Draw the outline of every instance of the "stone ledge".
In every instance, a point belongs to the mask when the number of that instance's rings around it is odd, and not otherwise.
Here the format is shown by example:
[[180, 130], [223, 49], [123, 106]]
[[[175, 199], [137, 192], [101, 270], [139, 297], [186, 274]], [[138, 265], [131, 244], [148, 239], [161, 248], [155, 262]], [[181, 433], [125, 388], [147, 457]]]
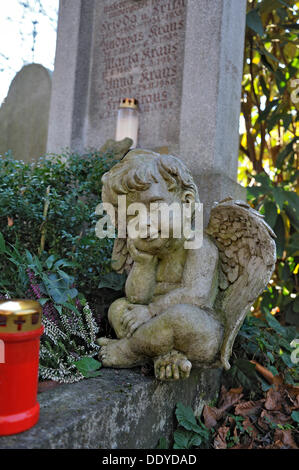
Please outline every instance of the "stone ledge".
[[196, 415], [201, 413], [203, 405], [209, 402], [217, 396], [219, 390], [221, 369], [193, 370], [189, 379], [185, 381], [173, 382], [160, 382], [151, 377], [144, 377], [139, 370], [118, 370], [104, 369], [100, 377], [83, 381], [76, 384], [58, 386], [39, 395], [38, 399], [41, 407], [40, 419], [37, 425], [30, 430], [14, 436], [0, 437], [0, 449], [74, 449], [78, 448], [95, 449], [151, 449], [155, 448], [161, 436], [168, 438], [172, 436], [175, 426], [174, 412], [176, 403], [180, 401], [186, 405], [192, 405]]

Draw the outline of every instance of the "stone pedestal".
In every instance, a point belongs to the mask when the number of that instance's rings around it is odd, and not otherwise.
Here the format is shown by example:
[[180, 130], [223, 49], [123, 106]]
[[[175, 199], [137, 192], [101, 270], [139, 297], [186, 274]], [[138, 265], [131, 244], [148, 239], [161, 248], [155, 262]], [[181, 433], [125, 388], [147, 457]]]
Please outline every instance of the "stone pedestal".
[[40, 420], [36, 426], [30, 430], [18, 435], [5, 437], [0, 437], [0, 449], [154, 449], [161, 437], [166, 437], [169, 443], [173, 437], [173, 433], [176, 428], [174, 411], [177, 403], [181, 402], [186, 406], [192, 405], [195, 414], [200, 415], [204, 403], [209, 403], [216, 398], [219, 388], [221, 370], [217, 369], [200, 371], [195, 369], [188, 380], [175, 382], [159, 382], [150, 377], [143, 377], [139, 371], [133, 370], [114, 370], [104, 369], [101, 377], [85, 380], [77, 384], [67, 385], [61, 385], [54, 389], [40, 394], [38, 400], [41, 406]]

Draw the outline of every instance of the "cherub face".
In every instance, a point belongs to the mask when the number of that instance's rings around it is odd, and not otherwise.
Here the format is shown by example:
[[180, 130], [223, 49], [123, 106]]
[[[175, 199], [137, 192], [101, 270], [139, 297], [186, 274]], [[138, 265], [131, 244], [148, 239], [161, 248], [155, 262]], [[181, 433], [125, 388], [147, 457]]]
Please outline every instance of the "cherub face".
[[[169, 220], [169, 235], [166, 239], [162, 232], [161, 234], [162, 224], [161, 216], [157, 217], [156, 234], [156, 238], [150, 237], [149, 228], [152, 222], [152, 218], [151, 215], [158, 211], [158, 209], [162, 204], [169, 206], [174, 203], [178, 203], [178, 207], [182, 205], [182, 201], [178, 192], [176, 191], [170, 191], [165, 181], [161, 177], [159, 183], [152, 183], [150, 187], [147, 190], [134, 192], [133, 197], [127, 197], [127, 208], [132, 202], [142, 203], [146, 209], [147, 215], [147, 226], [148, 236], [145, 238], [135, 238], [135, 245], [139, 250], [154, 254], [158, 254], [166, 248], [169, 248], [173, 240], [174, 227], [175, 221], [172, 213], [170, 213]], [[127, 223], [129, 223], [134, 216], [127, 216]]]

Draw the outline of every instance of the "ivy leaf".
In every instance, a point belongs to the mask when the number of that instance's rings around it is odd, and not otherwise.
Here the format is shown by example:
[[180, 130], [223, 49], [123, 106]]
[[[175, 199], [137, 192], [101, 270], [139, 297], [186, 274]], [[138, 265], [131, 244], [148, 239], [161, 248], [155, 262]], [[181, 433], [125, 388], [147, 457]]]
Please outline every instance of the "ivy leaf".
[[252, 9], [254, 10], [249, 11], [246, 16], [246, 23], [248, 27], [261, 36], [264, 34], [264, 30], [262, 22], [259, 14], [257, 9]]
[[93, 378], [101, 375], [101, 372], [97, 369], [100, 369], [102, 364], [98, 361], [93, 358], [89, 357], [83, 357], [78, 361], [74, 362], [74, 364], [79, 371], [84, 377], [89, 378]]

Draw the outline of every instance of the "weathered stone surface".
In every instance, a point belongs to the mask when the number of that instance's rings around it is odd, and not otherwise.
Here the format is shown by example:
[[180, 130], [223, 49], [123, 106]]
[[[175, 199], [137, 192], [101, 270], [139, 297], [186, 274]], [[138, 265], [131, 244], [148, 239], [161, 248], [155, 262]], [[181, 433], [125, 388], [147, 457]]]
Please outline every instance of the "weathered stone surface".
[[195, 176], [208, 172], [220, 173], [236, 181], [238, 163], [239, 123], [241, 88], [246, 10], [246, 0], [188, 0], [186, 27], [183, 86], [182, 93], [182, 106], [180, 118], [180, 146], [178, 154], [183, 156], [185, 162]]
[[56, 152], [65, 147], [70, 147], [80, 151], [87, 147], [101, 147], [105, 141], [115, 135], [117, 108], [120, 98], [127, 96], [138, 98], [140, 102], [140, 126], [138, 147], [162, 149], [166, 152], [175, 153], [181, 157], [195, 176], [205, 172], [221, 173], [236, 180], [238, 149], [238, 133], [246, 8], [246, 0], [113, 0], [60, 0], [57, 50], [56, 54], [48, 145], [48, 150]]
[[17, 74], [12, 82], [7, 96], [0, 109], [0, 155], [10, 150], [14, 158], [29, 161], [35, 160], [45, 154], [47, 141], [50, 100], [51, 94], [51, 73], [41, 65], [37, 64], [31, 64], [23, 67]]
[[207, 171], [199, 174], [200, 175], [195, 174], [194, 179], [198, 187], [200, 195], [200, 200], [203, 205], [204, 217], [204, 227], [208, 224], [211, 209], [214, 203], [229, 197], [233, 199], [246, 201], [246, 189], [237, 183], [232, 179], [223, 173], [219, 172]]
[[77, 384], [67, 385], [62, 385], [39, 395], [38, 399], [41, 406], [41, 413], [39, 423], [30, 430], [15, 436], [0, 437], [0, 449], [26, 449], [47, 448], [56, 449], [67, 448], [71, 449], [80, 448], [109, 449], [152, 449], [156, 447], [159, 439], [163, 436], [170, 438], [175, 428], [174, 410], [177, 402], [192, 406], [196, 414], [200, 414], [204, 403], [208, 403], [216, 397], [219, 389], [221, 369], [193, 371], [187, 381], [162, 383], [155, 380], [151, 377], [145, 377], [135, 370], [102, 370], [102, 376], [95, 379], [89, 379]]

